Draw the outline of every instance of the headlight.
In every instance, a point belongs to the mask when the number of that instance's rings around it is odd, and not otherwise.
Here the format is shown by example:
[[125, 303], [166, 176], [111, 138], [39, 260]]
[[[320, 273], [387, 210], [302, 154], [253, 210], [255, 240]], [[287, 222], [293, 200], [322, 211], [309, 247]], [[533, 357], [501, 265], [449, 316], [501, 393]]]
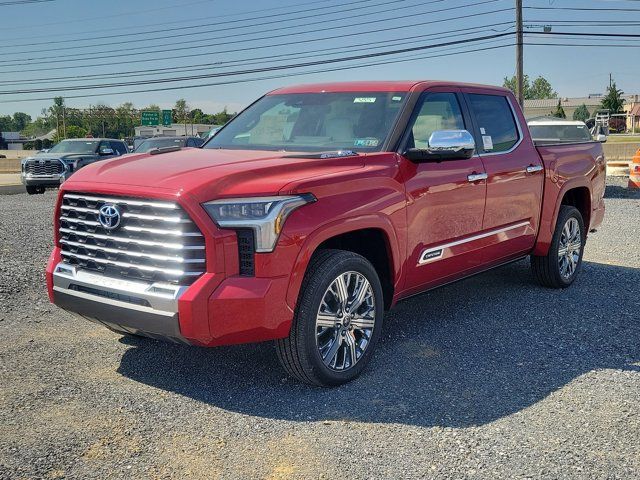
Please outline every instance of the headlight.
[[299, 207], [316, 201], [315, 197], [309, 193], [303, 195], [263, 197], [236, 198], [211, 201], [202, 205], [219, 227], [234, 229], [250, 229], [254, 231], [256, 252], [271, 252], [275, 246], [280, 233], [289, 214]]

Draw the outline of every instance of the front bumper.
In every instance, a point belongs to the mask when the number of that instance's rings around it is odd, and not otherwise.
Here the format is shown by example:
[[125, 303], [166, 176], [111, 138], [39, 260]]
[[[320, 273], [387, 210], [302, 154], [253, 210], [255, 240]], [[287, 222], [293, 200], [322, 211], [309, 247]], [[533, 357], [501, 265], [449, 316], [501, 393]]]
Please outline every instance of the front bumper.
[[21, 175], [21, 179], [22, 183], [26, 186], [35, 186], [54, 187], [58, 187], [66, 180], [67, 176], [67, 171], [60, 174], [48, 175], [37, 175], [27, 174], [23, 172]]
[[214, 346], [263, 341], [287, 337], [294, 313], [285, 303], [289, 277], [269, 278], [241, 277], [236, 276], [223, 279], [213, 274], [206, 274], [190, 286], [179, 286], [163, 283], [143, 283], [107, 277], [82, 270], [61, 262], [54, 250], [47, 271], [50, 299], [59, 307], [118, 332], [137, 334], [159, 339], [204, 346]]
[[112, 278], [94, 274], [63, 263], [58, 263], [52, 271], [52, 291], [54, 303], [64, 309], [75, 313], [86, 319], [99, 323], [115, 331], [165, 338], [173, 341], [188, 342], [180, 333], [178, 318], [178, 300], [186, 288], [162, 283], [151, 284]]

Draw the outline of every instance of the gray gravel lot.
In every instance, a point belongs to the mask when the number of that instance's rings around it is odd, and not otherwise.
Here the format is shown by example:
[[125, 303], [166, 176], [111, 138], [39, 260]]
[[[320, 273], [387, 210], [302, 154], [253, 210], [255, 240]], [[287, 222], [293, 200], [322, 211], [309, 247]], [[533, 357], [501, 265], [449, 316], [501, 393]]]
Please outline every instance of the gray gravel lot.
[[120, 336], [48, 305], [42, 270], [52, 244], [51, 214], [55, 196], [0, 195], [0, 478], [432, 478], [640, 478], [640, 195], [625, 191], [626, 180], [614, 179], [608, 187], [606, 221], [599, 232], [589, 237], [582, 274], [572, 288], [560, 292], [535, 286], [526, 260], [402, 302], [386, 319], [384, 335], [372, 364], [360, 379], [340, 388], [325, 390], [299, 385], [283, 375], [271, 344], [202, 349]]

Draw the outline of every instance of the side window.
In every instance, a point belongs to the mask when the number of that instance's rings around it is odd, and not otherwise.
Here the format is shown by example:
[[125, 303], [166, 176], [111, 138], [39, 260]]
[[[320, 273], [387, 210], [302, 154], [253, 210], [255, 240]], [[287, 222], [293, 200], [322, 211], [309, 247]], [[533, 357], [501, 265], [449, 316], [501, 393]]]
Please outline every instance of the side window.
[[125, 151], [124, 146], [121, 142], [110, 141], [112, 142], [109, 142], [111, 147], [114, 152], [115, 155], [122, 155], [126, 153], [126, 149]]
[[193, 147], [195, 146], [193, 141], [190, 137], [189, 139], [187, 139], [186, 143], [186, 147]]
[[482, 139], [482, 143], [485, 153], [491, 152], [495, 153], [509, 150], [519, 141], [519, 136], [518, 131], [512, 110], [506, 97], [497, 95], [469, 94], [468, 96], [470, 105], [472, 112], [475, 117]]
[[431, 135], [434, 131], [441, 130], [448, 130], [465, 129], [464, 119], [455, 93], [432, 93], [426, 95], [412, 126], [408, 141], [407, 148], [419, 148], [424, 149], [428, 147], [428, 142]]

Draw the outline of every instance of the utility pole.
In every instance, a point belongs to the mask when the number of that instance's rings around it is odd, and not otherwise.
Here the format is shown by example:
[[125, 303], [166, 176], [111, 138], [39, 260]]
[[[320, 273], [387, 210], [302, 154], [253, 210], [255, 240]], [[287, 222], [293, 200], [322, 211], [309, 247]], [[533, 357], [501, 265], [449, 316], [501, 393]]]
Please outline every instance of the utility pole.
[[524, 107], [524, 91], [523, 56], [523, 9], [522, 0], [516, 0], [516, 90], [518, 101], [521, 107]]
[[609, 89], [611, 89], [612, 85], [612, 73], [610, 73], [609, 76]]

